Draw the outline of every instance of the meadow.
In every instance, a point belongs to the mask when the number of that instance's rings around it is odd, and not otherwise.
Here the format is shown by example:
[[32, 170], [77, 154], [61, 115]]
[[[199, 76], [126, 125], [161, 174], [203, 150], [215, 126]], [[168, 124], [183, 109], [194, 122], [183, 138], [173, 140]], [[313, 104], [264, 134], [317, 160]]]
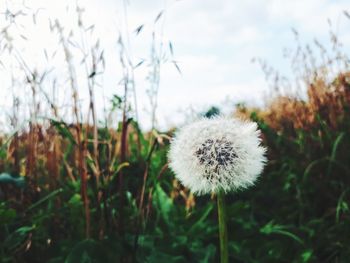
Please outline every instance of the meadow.
[[[141, 130], [135, 114], [133, 95], [132, 69], [122, 50], [120, 60], [124, 70], [122, 84], [125, 93], [110, 98], [109, 117], [115, 120], [97, 120], [94, 99], [94, 80], [98, 77], [96, 68], [103, 63], [103, 54], [97, 45], [93, 47], [82, 67], [88, 68], [86, 83], [91, 99], [88, 108], [84, 110], [79, 105], [79, 95], [69, 39], [57, 22], [51, 28], [59, 37], [67, 68], [67, 84], [71, 90], [69, 120], [65, 119], [54, 99], [42, 88], [43, 73], [31, 70], [31, 64], [21, 59], [6, 37], [6, 31], [2, 31], [1, 42], [2, 52], [15, 52], [21, 75], [21, 85], [30, 89], [30, 107], [20, 104], [17, 96], [13, 97], [13, 115], [9, 117], [10, 132], [2, 133], [0, 140], [0, 262], [160, 262], [219, 262], [219, 251], [216, 203], [214, 195], [195, 196], [181, 185], [169, 168], [167, 155], [170, 141], [177, 127], [164, 132], [153, 127], [150, 131]], [[324, 53], [326, 59], [320, 64], [314, 65], [309, 46], [299, 45], [295, 56], [300, 59], [293, 67], [298, 69], [295, 83], [303, 83], [307, 91], [304, 97], [283, 92], [286, 87], [273, 75], [273, 98], [265, 108], [254, 108], [239, 104], [232, 111], [232, 116], [255, 121], [262, 132], [263, 145], [267, 147], [268, 163], [255, 186], [247, 190], [226, 195], [230, 262], [254, 263], [273, 262], [349, 262], [350, 254], [350, 81], [349, 58], [339, 50], [338, 41], [335, 35], [331, 40], [335, 47], [332, 53]], [[150, 67], [153, 71], [153, 100], [155, 108], [161, 59], [154, 56]], [[200, 114], [209, 118], [218, 113], [221, 107], [214, 107]], [[268, 66], [260, 60], [263, 71]], [[315, 45], [314, 50], [322, 49], [321, 45]]]

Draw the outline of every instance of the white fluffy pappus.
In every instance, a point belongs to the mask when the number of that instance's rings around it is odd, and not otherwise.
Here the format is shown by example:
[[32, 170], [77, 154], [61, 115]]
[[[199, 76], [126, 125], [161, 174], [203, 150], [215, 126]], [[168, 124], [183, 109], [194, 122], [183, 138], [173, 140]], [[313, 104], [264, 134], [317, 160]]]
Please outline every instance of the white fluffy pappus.
[[202, 119], [180, 128], [172, 139], [168, 156], [171, 168], [180, 182], [194, 193], [199, 195], [213, 192], [216, 193], [220, 191], [228, 192], [246, 188], [254, 184], [257, 178], [262, 171], [267, 160], [265, 156], [266, 149], [261, 146], [260, 132], [255, 122], [244, 121], [237, 119], [225, 117], [217, 117], [209, 119]]

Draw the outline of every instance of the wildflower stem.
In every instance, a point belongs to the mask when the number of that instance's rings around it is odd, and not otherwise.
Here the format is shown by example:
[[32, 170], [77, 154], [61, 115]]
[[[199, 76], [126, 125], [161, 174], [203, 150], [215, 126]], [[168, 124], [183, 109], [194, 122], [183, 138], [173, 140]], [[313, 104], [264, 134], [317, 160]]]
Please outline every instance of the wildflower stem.
[[220, 262], [223, 263], [228, 263], [228, 237], [227, 233], [226, 216], [226, 215], [225, 194], [223, 192], [219, 192], [217, 195], [218, 214], [219, 226], [220, 246]]

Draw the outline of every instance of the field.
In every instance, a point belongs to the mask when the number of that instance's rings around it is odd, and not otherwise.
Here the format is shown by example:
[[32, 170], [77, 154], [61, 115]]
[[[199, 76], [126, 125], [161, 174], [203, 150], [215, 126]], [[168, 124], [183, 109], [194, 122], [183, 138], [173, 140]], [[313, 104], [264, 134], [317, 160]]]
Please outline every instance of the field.
[[[30, 107], [22, 106], [14, 95], [13, 115], [9, 117], [10, 131], [1, 134], [0, 142], [0, 262], [165, 262], [219, 262], [219, 234], [215, 195], [196, 196], [181, 185], [169, 167], [167, 155], [176, 126], [165, 132], [153, 128], [149, 131], [141, 130], [135, 114], [135, 106], [132, 96], [132, 73], [130, 66], [121, 59], [125, 74], [123, 81], [124, 93], [110, 99], [109, 119], [97, 120], [93, 93], [97, 67], [103, 62], [103, 53], [96, 45], [87, 56], [93, 63], [82, 64], [92, 70], [86, 81], [91, 100], [86, 113], [80, 106], [69, 43], [58, 22], [52, 28], [59, 35], [66, 63], [68, 83], [71, 90], [69, 118], [65, 118], [54, 101], [42, 88], [43, 73], [30, 71], [31, 66], [18, 56], [18, 64], [24, 78], [20, 84], [30, 89]], [[230, 116], [255, 121], [262, 132], [262, 141], [267, 150], [267, 165], [255, 186], [243, 191], [231, 193], [226, 196], [230, 262], [262, 263], [267, 262], [349, 262], [350, 250], [350, 76], [347, 56], [343, 54], [316, 67], [306, 65], [312, 55], [308, 53], [298, 65], [302, 73], [296, 76], [297, 81], [304, 83], [307, 91], [304, 97], [293, 94], [283, 95], [283, 85], [279, 82], [274, 83], [278, 88], [268, 106], [256, 109], [239, 103]], [[154, 89], [152, 94], [156, 97], [159, 82], [159, 60], [155, 59], [152, 64]], [[17, 52], [10, 49], [3, 30], [1, 46], [6, 52]], [[210, 118], [220, 110], [214, 107], [201, 114]], [[23, 110], [28, 118], [21, 118]], [[42, 104], [50, 111], [47, 115]], [[260, 60], [263, 70], [267, 66]], [[340, 63], [345, 64], [340, 68], [335, 67]]]

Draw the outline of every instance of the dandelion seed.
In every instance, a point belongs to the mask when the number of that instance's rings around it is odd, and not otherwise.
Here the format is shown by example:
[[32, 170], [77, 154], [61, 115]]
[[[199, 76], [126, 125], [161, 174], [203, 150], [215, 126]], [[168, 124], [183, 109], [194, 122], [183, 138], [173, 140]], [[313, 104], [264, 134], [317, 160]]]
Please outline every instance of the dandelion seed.
[[266, 161], [265, 155], [265, 148], [259, 145], [261, 141], [259, 137], [260, 133], [257, 129], [256, 123], [220, 117], [209, 119], [203, 119], [185, 126], [178, 131], [172, 141], [169, 153], [170, 166], [182, 184], [191, 189], [191, 191], [197, 194], [204, 194], [212, 192], [217, 193], [221, 191], [226, 192], [233, 191], [246, 188], [254, 184], [258, 176], [261, 172]]

